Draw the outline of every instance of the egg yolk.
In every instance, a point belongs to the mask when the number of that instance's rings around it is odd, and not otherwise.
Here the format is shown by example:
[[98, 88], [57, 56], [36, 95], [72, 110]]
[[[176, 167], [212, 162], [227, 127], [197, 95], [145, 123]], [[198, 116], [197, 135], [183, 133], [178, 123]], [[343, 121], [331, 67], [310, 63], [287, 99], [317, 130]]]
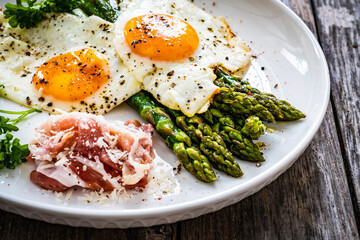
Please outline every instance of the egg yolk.
[[199, 38], [197, 33], [191, 25], [180, 19], [169, 15], [161, 14], [152, 14], [150, 15], [144, 15], [136, 17], [128, 21], [125, 26], [124, 31], [125, 38], [128, 45], [135, 54], [155, 60], [168, 61], [175, 61], [190, 57], [196, 50], [199, 44]]
[[86, 48], [79, 50], [65, 53], [52, 58], [40, 66], [33, 78], [32, 82], [37, 90], [42, 92], [43, 95], [52, 97], [57, 100], [69, 102], [73, 102], [83, 100], [92, 95], [102, 87], [110, 79], [110, 69], [109, 64], [105, 57], [94, 49]]

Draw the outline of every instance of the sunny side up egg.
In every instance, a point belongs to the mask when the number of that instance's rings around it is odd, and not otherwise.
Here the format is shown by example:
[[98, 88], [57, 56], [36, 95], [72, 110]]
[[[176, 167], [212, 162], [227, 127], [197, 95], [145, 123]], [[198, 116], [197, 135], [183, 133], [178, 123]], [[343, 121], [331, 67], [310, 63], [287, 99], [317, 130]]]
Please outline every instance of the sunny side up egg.
[[140, 90], [141, 85], [121, 62], [113, 48], [114, 28], [112, 24], [94, 16], [84, 19], [68, 14], [50, 15], [34, 28], [28, 29], [11, 28], [5, 19], [2, 12], [0, 12], [0, 86], [0, 95], [23, 105], [56, 113], [77, 111], [98, 114], [104, 114]]
[[181, 110], [187, 116], [206, 111], [214, 94], [220, 89], [212, 83], [217, 76], [212, 71], [216, 65], [221, 65], [233, 72], [244, 70], [249, 66], [251, 54], [246, 44], [234, 35], [224, 20], [212, 16], [185, 0], [170, 1], [166, 0], [124, 0], [121, 4], [121, 15], [115, 23], [115, 38], [114, 45], [121, 59], [136, 79], [143, 82], [143, 88], [148, 91], [162, 103], [169, 108]]

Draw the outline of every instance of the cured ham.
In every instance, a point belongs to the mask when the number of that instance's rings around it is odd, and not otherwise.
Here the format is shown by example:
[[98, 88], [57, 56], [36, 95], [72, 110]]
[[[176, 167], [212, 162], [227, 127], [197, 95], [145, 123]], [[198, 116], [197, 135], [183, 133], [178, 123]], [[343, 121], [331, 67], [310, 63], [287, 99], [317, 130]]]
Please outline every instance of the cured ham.
[[29, 146], [31, 154], [29, 158], [34, 160], [37, 167], [30, 175], [31, 181], [45, 189], [61, 192], [75, 186], [96, 190], [111, 191], [115, 189], [120, 190], [127, 188], [142, 187], [146, 185], [148, 174], [152, 167], [152, 163], [154, 156], [151, 137], [153, 128], [150, 124], [142, 125], [136, 120], [132, 120], [128, 121], [123, 124], [118, 122], [110, 123], [106, 121], [102, 116], [98, 116], [82, 113], [72, 113], [53, 117], [36, 129], [35, 136]]

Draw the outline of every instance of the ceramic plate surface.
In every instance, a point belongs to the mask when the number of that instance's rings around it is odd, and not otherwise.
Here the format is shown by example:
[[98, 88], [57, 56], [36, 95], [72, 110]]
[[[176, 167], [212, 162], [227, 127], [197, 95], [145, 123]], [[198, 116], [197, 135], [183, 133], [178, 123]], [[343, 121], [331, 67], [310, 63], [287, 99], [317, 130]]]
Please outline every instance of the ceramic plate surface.
[[[219, 181], [213, 184], [205, 184], [198, 181], [183, 169], [176, 177], [180, 185], [180, 193], [170, 194], [160, 197], [143, 192], [122, 203], [112, 204], [90, 203], [78, 200], [77, 193], [72, 195], [70, 200], [59, 201], [53, 192], [42, 191], [29, 181], [29, 173], [33, 167], [30, 162], [14, 170], [1, 170], [0, 175], [0, 208], [31, 218], [38, 219], [53, 223], [67, 224], [73, 226], [87, 226], [101, 228], [122, 228], [157, 225], [196, 217], [206, 213], [212, 212], [234, 203], [256, 192], [274, 180], [292, 164], [306, 148], [321, 124], [328, 104], [330, 84], [326, 61], [317, 41], [303, 22], [290, 10], [277, 0], [236, 0], [208, 1], [195, 0], [195, 4], [216, 16], [224, 16], [235, 33], [248, 43], [256, 57], [246, 76], [253, 85], [288, 101], [307, 114], [306, 120], [276, 124], [276, 130], [261, 137], [260, 141], [266, 143], [266, 147], [263, 151], [266, 162], [259, 167], [252, 163], [239, 161], [241, 167], [245, 174], [241, 179], [234, 179], [218, 172]], [[28, 143], [32, 137], [34, 129], [48, 118], [48, 114], [43, 112], [19, 124], [20, 131], [14, 135], [20, 138], [23, 143]], [[141, 119], [138, 114], [124, 103], [104, 116], [106, 119], [113, 120]], [[155, 148], [157, 155], [174, 167], [177, 166], [175, 155], [166, 147], [162, 139], [155, 134]], [[0, 109], [23, 109], [18, 105], [0, 97]], [[1, 1], [3, 7], [5, 1]]]

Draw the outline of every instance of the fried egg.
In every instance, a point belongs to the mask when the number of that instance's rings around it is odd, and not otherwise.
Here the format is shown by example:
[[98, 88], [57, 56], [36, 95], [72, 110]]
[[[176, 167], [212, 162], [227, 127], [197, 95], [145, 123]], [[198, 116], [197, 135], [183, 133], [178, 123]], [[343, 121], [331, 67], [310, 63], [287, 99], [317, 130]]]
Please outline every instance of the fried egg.
[[104, 114], [137, 92], [141, 90], [141, 82], [137, 81], [129, 71], [121, 62], [113, 48], [114, 33], [112, 24], [94, 16], [84, 19], [68, 14], [56, 14], [48, 15], [46, 19], [33, 28], [27, 29], [11, 28], [0, 11], [0, 75], [1, 95], [20, 104], [34, 108], [46, 110], [53, 113], [58, 113], [75, 111], [99, 114]]
[[115, 23], [115, 34], [114, 45], [118, 54], [133, 76], [139, 81], [143, 81], [143, 88], [153, 94], [161, 103], [170, 108], [180, 110], [188, 116], [205, 111], [210, 103], [213, 95], [220, 90], [213, 82], [216, 77], [213, 72], [214, 66], [221, 65], [233, 72], [245, 69], [250, 63], [251, 54], [246, 44], [234, 35], [224, 20], [213, 17], [186, 0], [171, 1], [167, 0], [126, 0], [121, 3], [121, 15]]

